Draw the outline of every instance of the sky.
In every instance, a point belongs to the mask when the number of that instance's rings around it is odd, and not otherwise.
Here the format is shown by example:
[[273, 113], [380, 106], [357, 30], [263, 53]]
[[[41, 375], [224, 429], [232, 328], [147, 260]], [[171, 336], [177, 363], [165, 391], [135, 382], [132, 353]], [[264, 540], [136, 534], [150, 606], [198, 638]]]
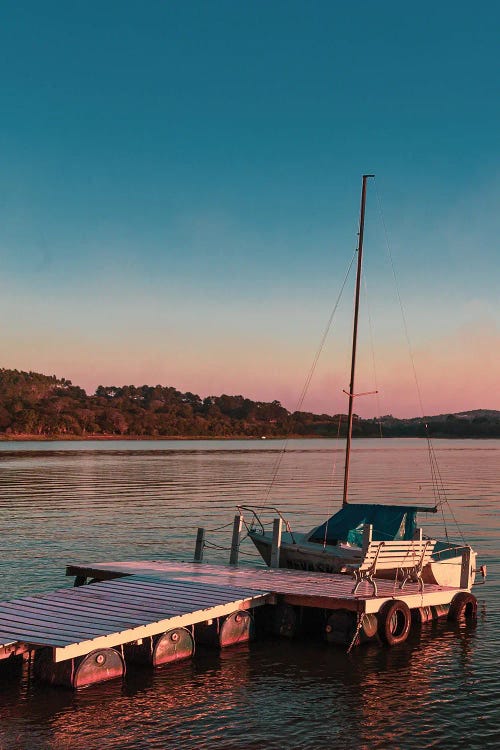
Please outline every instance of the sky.
[[[368, 185], [356, 392], [379, 390], [356, 400], [355, 411], [362, 416], [416, 416], [481, 408], [500, 409], [499, 232], [499, 116], [497, 34], [500, 21], [499, 3], [360, 1], [356, 3], [317, 0], [171, 1], [165, 0], [5, 1], [0, 9], [0, 195], [0, 366], [58, 375], [93, 392], [97, 385], [162, 384], [203, 395], [240, 394], [259, 400], [278, 400], [295, 409], [356, 246], [362, 173], [377, 175]], [[346, 410], [354, 278], [351, 271], [302, 408], [331, 414]]]

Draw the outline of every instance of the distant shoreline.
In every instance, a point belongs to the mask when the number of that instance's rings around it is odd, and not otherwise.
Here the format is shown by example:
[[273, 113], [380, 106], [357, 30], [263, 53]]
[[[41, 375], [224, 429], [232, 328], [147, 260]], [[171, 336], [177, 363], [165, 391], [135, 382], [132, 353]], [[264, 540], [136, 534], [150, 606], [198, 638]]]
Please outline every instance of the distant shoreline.
[[[169, 442], [176, 441], [194, 442], [203, 441], [254, 441], [313, 440], [330, 440], [334, 441], [338, 439], [345, 440], [345, 436], [340, 437], [320, 435], [305, 435], [295, 434], [291, 435], [255, 436], [242, 435], [228, 436], [141, 436], [125, 435], [87, 435], [83, 436], [73, 435], [36, 435], [24, 434], [10, 435], [0, 434], [0, 443], [5, 442], [98, 442], [140, 441], [142, 442], [155, 441]], [[440, 439], [457, 440], [494, 440], [500, 438], [481, 436], [462, 436], [441, 434], [430, 437], [434, 440]], [[426, 440], [426, 436], [390, 435], [384, 435], [382, 439], [411, 439]], [[380, 436], [369, 436], [361, 435], [352, 437], [354, 441], [362, 439], [381, 440]]]
[[[349, 417], [344, 413], [322, 414], [300, 411], [290, 412], [276, 400], [270, 402], [254, 401], [241, 395], [200, 396], [190, 392], [183, 393], [172, 386], [99, 386], [92, 396], [66, 379], [33, 372], [27, 372], [0, 368], [0, 441], [114, 441], [189, 440], [308, 439], [346, 437]], [[470, 411], [410, 418], [398, 418], [390, 414], [368, 419], [353, 414], [353, 438], [407, 437], [464, 438], [500, 438], [500, 411], [488, 409], [475, 409]]]

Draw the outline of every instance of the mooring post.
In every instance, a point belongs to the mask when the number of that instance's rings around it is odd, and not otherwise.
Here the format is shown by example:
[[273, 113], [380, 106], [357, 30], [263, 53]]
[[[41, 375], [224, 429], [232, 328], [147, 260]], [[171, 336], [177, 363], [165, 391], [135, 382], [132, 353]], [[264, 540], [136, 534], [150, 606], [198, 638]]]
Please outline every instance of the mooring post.
[[471, 561], [471, 549], [469, 546], [465, 546], [462, 553], [461, 571], [460, 584], [460, 588], [465, 589], [469, 589]]
[[194, 562], [202, 562], [205, 543], [205, 529], [200, 527], [197, 530], [197, 534], [195, 548], [194, 558]]
[[241, 532], [242, 528], [243, 518], [241, 514], [237, 514], [234, 518], [230, 556], [229, 565], [238, 565], [238, 559], [240, 540]]
[[363, 524], [363, 532], [362, 549], [363, 555], [365, 555], [372, 540], [373, 532], [373, 526], [370, 524]]
[[279, 568], [280, 554], [281, 541], [282, 531], [282, 521], [281, 517], [274, 519], [273, 524], [273, 532], [271, 554], [271, 562], [270, 567], [275, 568]]

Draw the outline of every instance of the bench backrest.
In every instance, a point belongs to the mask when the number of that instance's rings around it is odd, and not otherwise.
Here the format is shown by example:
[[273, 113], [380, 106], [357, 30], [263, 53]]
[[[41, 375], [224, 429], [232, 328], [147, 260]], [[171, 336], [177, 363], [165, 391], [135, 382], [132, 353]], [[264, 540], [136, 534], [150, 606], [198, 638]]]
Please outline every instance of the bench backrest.
[[359, 567], [360, 570], [367, 570], [371, 568], [375, 565], [375, 570], [388, 570], [400, 568], [410, 568], [416, 566], [422, 567], [430, 561], [437, 540], [411, 540], [409, 541], [371, 541], [368, 546], [365, 552], [364, 557]]

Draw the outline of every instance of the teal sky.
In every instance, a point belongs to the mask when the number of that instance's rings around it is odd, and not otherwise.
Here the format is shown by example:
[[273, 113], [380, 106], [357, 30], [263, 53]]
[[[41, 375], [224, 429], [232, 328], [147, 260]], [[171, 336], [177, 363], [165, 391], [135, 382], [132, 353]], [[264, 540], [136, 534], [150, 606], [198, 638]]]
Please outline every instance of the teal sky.
[[[398, 2], [165, 1], [7, 2], [0, 9], [1, 100], [0, 241], [0, 365], [63, 375], [91, 391], [99, 384], [160, 383], [202, 394], [242, 393], [253, 398], [277, 399], [294, 408], [356, 243], [361, 174], [374, 171], [377, 182], [369, 186], [365, 251], [368, 299], [363, 299], [359, 388], [379, 387], [380, 398], [359, 400], [359, 414], [418, 415], [418, 405], [380, 218], [378, 194], [388, 231], [426, 413], [499, 407], [499, 159], [498, 34], [500, 10], [498, 3], [428, 2], [411, 5]], [[353, 282], [352, 278], [304, 407], [331, 413], [344, 408]], [[372, 319], [375, 359], [374, 374], [367, 311]]]

